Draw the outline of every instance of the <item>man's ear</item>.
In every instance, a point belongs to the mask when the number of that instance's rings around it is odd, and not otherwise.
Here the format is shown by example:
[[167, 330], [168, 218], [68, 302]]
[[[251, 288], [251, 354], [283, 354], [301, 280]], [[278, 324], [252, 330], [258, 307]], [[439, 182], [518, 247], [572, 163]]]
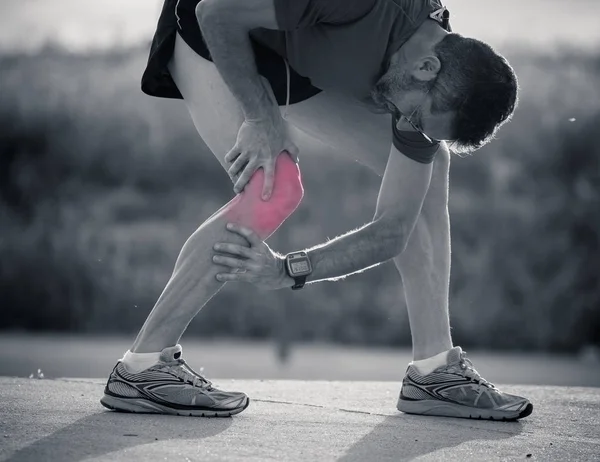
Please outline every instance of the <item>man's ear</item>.
[[441, 63], [436, 56], [427, 56], [420, 59], [416, 62], [412, 72], [412, 75], [417, 79], [423, 81], [430, 81], [436, 78], [441, 68]]

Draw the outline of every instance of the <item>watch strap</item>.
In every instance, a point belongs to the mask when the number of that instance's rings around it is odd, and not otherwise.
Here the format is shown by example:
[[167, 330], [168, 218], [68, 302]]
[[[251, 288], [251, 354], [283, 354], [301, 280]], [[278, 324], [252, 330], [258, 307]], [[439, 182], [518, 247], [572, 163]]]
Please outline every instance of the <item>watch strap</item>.
[[291, 287], [293, 291], [294, 290], [298, 290], [304, 287], [307, 277], [308, 276], [296, 276], [298, 277], [293, 277], [295, 284]]

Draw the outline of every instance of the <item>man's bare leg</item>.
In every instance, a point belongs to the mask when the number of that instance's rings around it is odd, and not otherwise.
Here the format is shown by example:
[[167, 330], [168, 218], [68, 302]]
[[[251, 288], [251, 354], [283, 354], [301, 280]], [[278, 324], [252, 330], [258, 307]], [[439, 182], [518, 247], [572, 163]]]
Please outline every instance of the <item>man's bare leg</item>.
[[[267, 202], [261, 199], [265, 173], [261, 170], [256, 171], [242, 192], [203, 223], [183, 246], [171, 278], [146, 321], [132, 347], [114, 367], [107, 382], [101, 402], [106, 408], [130, 412], [157, 413], [216, 417], [236, 415], [247, 408], [250, 399], [242, 392], [219, 390], [203, 377], [192, 370], [183, 359], [179, 340], [189, 323], [198, 312], [223, 285], [215, 279], [217, 273], [223, 270], [212, 261], [214, 243], [225, 241], [244, 244], [244, 239], [226, 231], [226, 222], [242, 224], [254, 230], [263, 240], [272, 234], [297, 207], [303, 195], [300, 173], [297, 165], [287, 153], [280, 153], [275, 164], [275, 180], [271, 197]], [[201, 137], [222, 165], [226, 168], [225, 155], [234, 144], [243, 117], [240, 106], [226, 86], [213, 64], [198, 56], [178, 37], [173, 58], [169, 66], [174, 79], [183, 95], [195, 125]]]
[[[296, 208], [302, 199], [303, 191], [299, 169], [287, 154], [280, 154], [276, 166], [275, 183], [271, 199], [266, 202], [261, 200], [261, 190], [264, 176], [262, 170], [256, 172], [244, 191], [214, 214], [199, 227], [184, 245], [177, 260], [173, 274], [139, 333], [131, 349], [133, 353], [156, 352], [176, 344], [192, 319], [198, 312], [224, 285], [214, 278], [222, 269], [212, 262], [214, 243], [226, 241], [243, 244], [243, 238], [227, 232], [225, 227], [228, 222], [244, 224], [258, 233], [262, 239], [268, 238]], [[220, 77], [214, 65], [195, 54], [178, 36], [170, 71], [185, 99], [197, 129], [203, 140], [225, 168], [224, 156], [235, 143], [237, 132], [243, 120], [241, 108]]]
[[409, 414], [499, 420], [514, 420], [531, 415], [534, 406], [526, 398], [501, 392], [478, 373], [460, 347], [453, 347], [450, 332], [448, 309], [448, 294], [450, 270], [450, 227], [447, 207], [448, 191], [449, 153], [445, 150], [436, 157], [431, 184], [415, 229], [412, 234], [405, 252], [394, 259], [403, 278], [413, 342], [413, 362], [409, 366], [403, 379], [397, 406], [398, 410]]
[[413, 345], [413, 359], [416, 361], [432, 357], [453, 347], [450, 330], [449, 319], [450, 237], [450, 226], [448, 210], [448, 179], [450, 158], [447, 151], [441, 149], [435, 160], [431, 183], [415, 228], [403, 253], [395, 258], [394, 262], [401, 274], [406, 298]]

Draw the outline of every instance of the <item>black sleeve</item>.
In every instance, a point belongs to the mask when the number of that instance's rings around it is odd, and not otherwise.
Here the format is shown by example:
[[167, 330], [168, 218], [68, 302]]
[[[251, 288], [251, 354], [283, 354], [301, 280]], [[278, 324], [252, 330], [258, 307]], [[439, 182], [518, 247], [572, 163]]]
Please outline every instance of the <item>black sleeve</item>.
[[398, 129], [396, 125], [396, 120], [392, 116], [393, 145], [403, 154], [411, 159], [424, 164], [432, 163], [439, 148], [440, 143], [438, 142], [431, 143], [423, 137], [423, 135], [414, 131], [403, 131]]

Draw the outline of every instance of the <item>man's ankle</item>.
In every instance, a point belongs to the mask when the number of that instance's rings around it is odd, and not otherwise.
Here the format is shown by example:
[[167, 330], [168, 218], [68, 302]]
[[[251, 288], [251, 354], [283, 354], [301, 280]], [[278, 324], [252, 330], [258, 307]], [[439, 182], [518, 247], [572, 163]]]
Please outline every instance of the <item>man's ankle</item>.
[[172, 346], [178, 343], [177, 341], [166, 342], [155, 339], [150, 340], [137, 338], [134, 342], [129, 351], [133, 353], [140, 354], [160, 352], [165, 348]]
[[413, 361], [418, 361], [430, 358], [439, 354], [447, 351], [453, 348], [452, 342], [450, 342], [441, 344], [418, 346], [413, 345]]
[[132, 373], [139, 373], [155, 365], [159, 362], [161, 353], [160, 351], [156, 352], [144, 353], [134, 353], [129, 350], [124, 355], [121, 361], [127, 370]]

